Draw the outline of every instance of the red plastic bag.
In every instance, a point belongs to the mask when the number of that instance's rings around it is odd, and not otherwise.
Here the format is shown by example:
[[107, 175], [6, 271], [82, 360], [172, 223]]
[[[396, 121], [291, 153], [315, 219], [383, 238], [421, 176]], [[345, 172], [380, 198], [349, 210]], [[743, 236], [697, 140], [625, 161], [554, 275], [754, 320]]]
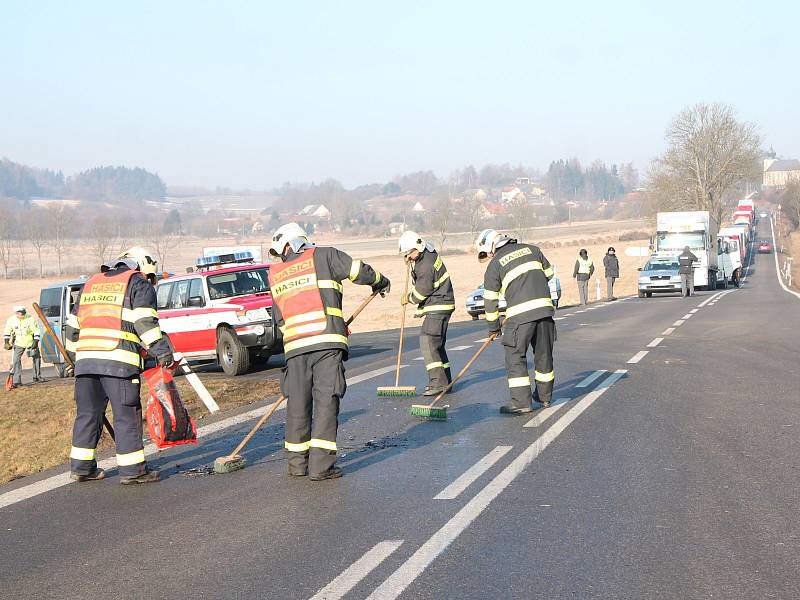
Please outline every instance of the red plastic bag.
[[146, 410], [146, 416], [149, 434], [151, 439], [159, 449], [180, 444], [197, 443], [196, 424], [190, 416], [180, 397], [173, 378], [174, 365], [168, 369], [157, 367], [144, 371], [143, 376], [147, 384], [149, 393]]

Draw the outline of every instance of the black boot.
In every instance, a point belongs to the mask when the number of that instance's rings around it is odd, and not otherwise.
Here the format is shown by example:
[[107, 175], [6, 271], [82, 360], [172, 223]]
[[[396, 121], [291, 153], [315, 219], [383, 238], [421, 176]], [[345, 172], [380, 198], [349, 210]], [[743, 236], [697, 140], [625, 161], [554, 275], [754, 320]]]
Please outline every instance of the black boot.
[[335, 466], [331, 466], [328, 470], [318, 474], [312, 475], [308, 478], [312, 481], [322, 481], [330, 479], [334, 479], [342, 477], [343, 473], [341, 468]]
[[510, 404], [508, 405], [504, 405], [500, 407], [500, 413], [510, 415], [517, 415], [529, 413], [533, 412], [533, 408], [529, 406], [525, 407], [520, 407]]
[[120, 484], [125, 485], [142, 484], [156, 482], [160, 481], [160, 471], [156, 470], [148, 470], [145, 473], [134, 476], [123, 476], [120, 481]]
[[105, 475], [103, 469], [96, 467], [91, 473], [87, 474], [79, 474], [71, 471], [70, 478], [78, 482], [82, 482], [100, 480], [104, 479]]

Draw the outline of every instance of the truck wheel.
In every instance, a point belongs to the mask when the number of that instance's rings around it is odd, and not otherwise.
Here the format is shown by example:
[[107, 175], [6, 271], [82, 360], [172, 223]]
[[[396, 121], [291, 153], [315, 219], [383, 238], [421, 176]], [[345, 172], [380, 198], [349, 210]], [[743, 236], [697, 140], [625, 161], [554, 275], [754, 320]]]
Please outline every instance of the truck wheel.
[[234, 332], [227, 328], [221, 328], [218, 333], [217, 354], [219, 363], [223, 370], [227, 375], [236, 376], [246, 373], [250, 367], [250, 356], [248, 350], [242, 343]]
[[641, 291], [638, 291], [638, 297], [640, 298], [644, 298], [645, 296], [645, 292]]
[[646, 296], [647, 298], [651, 298], [653, 293], [651, 292], [646, 292]]
[[479, 320], [479, 315], [475, 314], [471, 314], [472, 321], [473, 320]]

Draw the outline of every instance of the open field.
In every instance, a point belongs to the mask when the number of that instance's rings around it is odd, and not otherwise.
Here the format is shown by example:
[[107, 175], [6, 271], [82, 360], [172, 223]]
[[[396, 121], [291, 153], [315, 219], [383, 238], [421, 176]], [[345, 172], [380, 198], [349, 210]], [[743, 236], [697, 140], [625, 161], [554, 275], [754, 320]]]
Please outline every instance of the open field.
[[[53, 380], [43, 384], [27, 386], [8, 392], [0, 392], [0, 455], [4, 456], [0, 464], [0, 483], [68, 462], [71, 442], [71, 434], [75, 411], [73, 396], [74, 380]], [[277, 382], [273, 380], [253, 379], [203, 378], [205, 384], [222, 409], [226, 410], [264, 399], [279, 393]], [[190, 387], [182, 378], [177, 378], [177, 383], [181, 396], [195, 419], [208, 413]], [[104, 432], [98, 449], [113, 451], [113, 443]], [[146, 386], [142, 386], [142, 405], [146, 406]], [[113, 422], [113, 416], [109, 407], [109, 417]]]
[[[645, 242], [617, 242], [620, 233], [643, 230], [644, 222], [640, 220], [624, 221], [593, 221], [539, 228], [533, 231], [532, 238], [537, 243], [542, 243], [545, 254], [557, 266], [564, 292], [562, 303], [570, 304], [577, 300], [577, 290], [571, 278], [572, 269], [579, 247], [587, 247], [600, 272], [603, 255], [609, 245], [614, 245], [620, 258], [622, 271], [618, 289], [620, 294], [635, 292], [636, 269], [643, 261], [624, 256], [623, 249], [630, 245], [641, 245]], [[336, 245], [356, 257], [365, 259], [392, 279], [394, 290], [389, 297], [381, 302], [377, 300], [364, 312], [352, 329], [354, 331], [370, 331], [373, 327], [397, 326], [399, 296], [402, 286], [402, 264], [395, 253], [396, 240], [392, 238], [354, 240], [350, 238], [323, 236], [316, 240], [321, 245]], [[454, 318], [459, 319], [468, 318], [463, 306], [465, 296], [482, 282], [484, 265], [479, 264], [470, 250], [471, 236], [467, 234], [454, 234], [447, 240], [445, 254], [448, 266], [452, 274], [459, 307]], [[41, 279], [17, 279], [0, 282], [0, 318], [5, 319], [11, 315], [12, 307], [17, 304], [29, 306], [39, 298], [39, 291], [44, 286], [71, 278], [67, 276], [54, 276]], [[181, 272], [202, 254], [202, 247], [236, 245], [236, 240], [229, 238], [200, 239], [186, 238], [168, 254], [167, 268], [174, 272]], [[69, 265], [88, 265], [98, 261], [91, 259], [91, 251], [88, 246], [73, 248]], [[347, 294], [346, 308], [353, 308], [363, 296], [362, 290]], [[239, 243], [249, 245], [262, 244], [266, 250], [268, 241], [264, 238], [252, 238]], [[1, 351], [0, 364], [8, 364], [10, 352]], [[46, 270], [53, 269], [55, 262], [51, 255], [45, 265]], [[32, 255], [26, 258], [29, 269], [35, 263]], [[83, 270], [76, 266], [69, 271], [87, 272], [88, 266]], [[548, 245], [560, 245], [560, 248], [547, 248]]]

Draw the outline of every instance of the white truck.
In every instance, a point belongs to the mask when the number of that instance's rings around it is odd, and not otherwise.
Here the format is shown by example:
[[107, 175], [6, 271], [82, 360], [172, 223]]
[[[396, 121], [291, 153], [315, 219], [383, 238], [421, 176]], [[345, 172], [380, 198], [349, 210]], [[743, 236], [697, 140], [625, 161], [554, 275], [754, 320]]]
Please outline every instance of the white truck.
[[718, 265], [718, 237], [719, 225], [715, 218], [707, 211], [682, 211], [678, 212], [657, 212], [657, 230], [654, 246], [654, 257], [678, 256], [687, 245], [699, 259], [694, 268], [694, 287], [712, 290], [716, 289]]

